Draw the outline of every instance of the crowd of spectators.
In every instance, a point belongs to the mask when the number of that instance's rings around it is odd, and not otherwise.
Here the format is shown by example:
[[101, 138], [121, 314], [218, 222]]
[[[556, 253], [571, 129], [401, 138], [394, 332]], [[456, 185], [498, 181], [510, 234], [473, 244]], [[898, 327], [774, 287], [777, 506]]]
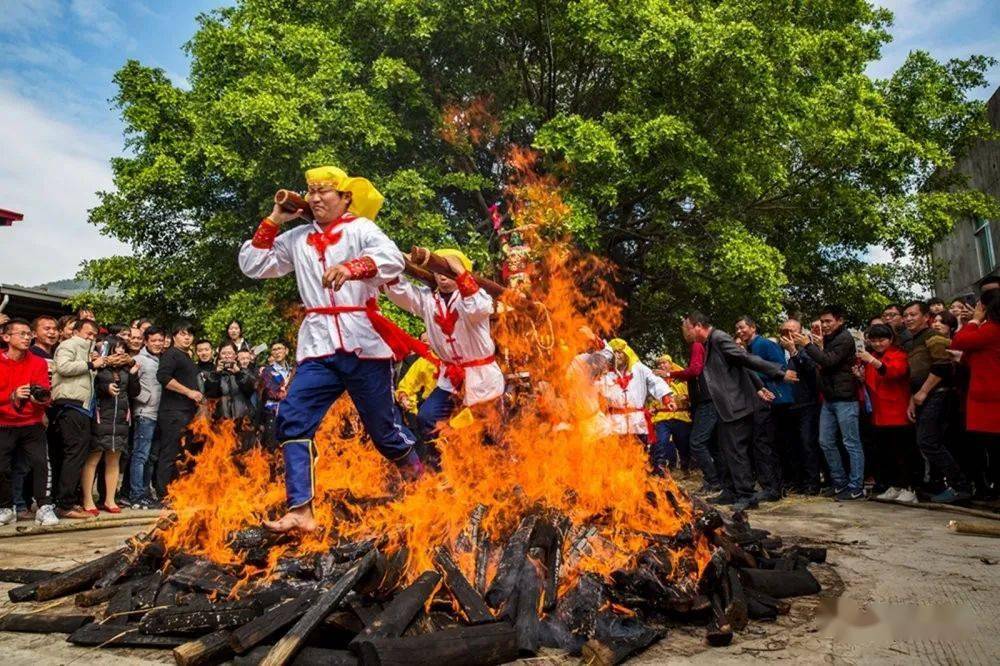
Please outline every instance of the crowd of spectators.
[[[1000, 278], [986, 279], [979, 299], [929, 300], [890, 306], [867, 322], [865, 331], [848, 328], [845, 310], [835, 305], [823, 308], [814, 321], [792, 316], [781, 323], [774, 338], [768, 338], [749, 314], [735, 321], [734, 337], [714, 327], [706, 315], [694, 312], [683, 320], [683, 335], [690, 344], [690, 364], [684, 369], [665, 356], [655, 372], [675, 386], [686, 383], [691, 425], [662, 433], [675, 441], [679, 455], [667, 464], [677, 472], [699, 467], [704, 477], [703, 493], [716, 493], [709, 501], [746, 508], [793, 493], [829, 496], [844, 502], [867, 497], [913, 504], [923, 499], [937, 503], [996, 499], [1000, 488]], [[676, 410], [666, 418], [677, 421]]]
[[[693, 311], [682, 320], [682, 333], [690, 348], [686, 368], [664, 354], [651, 365], [646, 417], [621, 416], [636, 410], [612, 408], [607, 413], [643, 429], [653, 473], [684, 476], [698, 469], [710, 501], [746, 509], [796, 493], [851, 501], [869, 497], [913, 504], [921, 499], [944, 503], [996, 498], [1000, 485], [1000, 278], [989, 278], [978, 299], [914, 301], [889, 307], [865, 323], [866, 330], [849, 328], [845, 311], [834, 305], [820, 309], [815, 320], [788, 316], [770, 338], [751, 314], [732, 323], [734, 336], [716, 327], [707, 315]], [[221, 342], [196, 337], [193, 325], [182, 321], [167, 329], [141, 318], [127, 326], [98, 324], [92, 311], [82, 310], [72, 316], [0, 321], [0, 525], [30, 518], [43, 525], [121, 511], [121, 507], [160, 508], [168, 501], [167, 487], [177, 474], [182, 452], [199, 446], [188, 427], [197, 415], [232, 423], [240, 448], [276, 447], [275, 416], [295, 371], [288, 345], [281, 341], [255, 347], [245, 339], [240, 321], [231, 321]], [[435, 428], [418, 420], [418, 407], [437, 385], [437, 367], [416, 356], [397, 366], [394, 378], [401, 424], [424, 436]], [[647, 368], [621, 339], [607, 345], [614, 365], [630, 375]], [[421, 435], [421, 455], [435, 464], [433, 442]]]
[[240, 321], [231, 321], [221, 344], [195, 338], [193, 325], [182, 321], [167, 330], [144, 318], [127, 325], [99, 325], [91, 311], [83, 310], [58, 319], [43, 315], [34, 320], [0, 319], [0, 494], [0, 525], [31, 518], [41, 525], [54, 525], [64, 518], [83, 519], [104, 513], [120, 513], [123, 507], [158, 509], [167, 501], [167, 487], [177, 474], [182, 451], [198, 444], [187, 428], [200, 410], [210, 419], [232, 421], [241, 446], [275, 446], [274, 415], [294, 371], [288, 362], [288, 347], [282, 342], [255, 348], [244, 338]]

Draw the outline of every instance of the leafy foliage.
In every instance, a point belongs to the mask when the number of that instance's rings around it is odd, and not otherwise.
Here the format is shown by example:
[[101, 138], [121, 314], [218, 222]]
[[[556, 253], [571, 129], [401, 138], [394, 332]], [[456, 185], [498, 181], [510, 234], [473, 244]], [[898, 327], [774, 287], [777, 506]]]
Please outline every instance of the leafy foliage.
[[186, 314], [213, 324], [244, 307], [271, 316], [295, 300], [290, 278], [263, 285], [248, 282], [235, 267], [235, 255], [279, 187], [300, 187], [304, 168], [331, 162], [376, 181], [388, 198], [379, 222], [399, 244], [462, 245], [483, 265], [497, 250], [486, 208], [501, 197], [511, 145], [531, 145], [544, 152], [544, 165], [565, 182], [579, 241], [613, 258], [620, 268], [619, 292], [630, 304], [624, 334], [644, 350], [662, 346], [675, 335], [677, 317], [693, 305], [713, 314], [723, 327], [744, 310], [771, 324], [783, 310], [812, 309], [825, 299], [845, 300], [859, 318], [906, 287], [900, 262], [871, 266], [861, 261], [871, 246], [918, 257], [962, 215], [997, 215], [997, 204], [947, 172], [960, 152], [988, 131], [981, 103], [967, 97], [993, 61], [979, 56], [941, 63], [918, 51], [887, 81], [872, 81], [863, 72], [885, 42], [891, 14], [862, 0], [628, 0], [531, 1], [347, 0], [335, 6], [316, 0], [245, 0], [204, 16], [187, 49], [192, 57], [191, 90], [174, 87], [163, 72], [129, 60], [116, 76], [130, 156], [114, 160], [115, 191], [103, 193], [91, 220], [105, 232], [133, 245], [135, 255], [92, 261], [82, 272], [100, 288], [114, 287], [125, 308], [163, 318]]

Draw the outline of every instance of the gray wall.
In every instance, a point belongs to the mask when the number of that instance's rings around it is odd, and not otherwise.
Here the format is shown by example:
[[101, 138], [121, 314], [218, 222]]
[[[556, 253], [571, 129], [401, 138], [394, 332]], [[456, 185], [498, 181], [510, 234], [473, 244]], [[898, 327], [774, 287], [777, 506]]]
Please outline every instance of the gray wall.
[[[969, 219], [956, 220], [954, 229], [947, 237], [934, 246], [931, 257], [947, 271], [945, 276], [934, 283], [934, 294], [945, 299], [975, 291], [976, 283], [986, 275], [998, 272], [998, 266], [981, 268], [974, 234], [974, 221]], [[1000, 141], [981, 141], [971, 148], [968, 154], [958, 162], [956, 168], [968, 177], [970, 186], [1000, 199]], [[1000, 89], [997, 89], [987, 104], [987, 111], [992, 127], [1000, 130]], [[991, 227], [995, 255], [1000, 260], [1000, 220], [992, 220]]]

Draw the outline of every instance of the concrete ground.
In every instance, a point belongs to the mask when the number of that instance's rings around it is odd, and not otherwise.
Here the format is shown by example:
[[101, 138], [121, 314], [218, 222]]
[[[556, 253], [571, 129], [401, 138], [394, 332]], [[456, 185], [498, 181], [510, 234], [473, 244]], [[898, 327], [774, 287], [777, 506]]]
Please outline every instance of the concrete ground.
[[[982, 520], [953, 514], [871, 502], [839, 503], [815, 498], [792, 498], [750, 513], [751, 524], [781, 535], [787, 543], [802, 542], [829, 545], [828, 564], [813, 567], [825, 589], [820, 597], [793, 600], [792, 613], [771, 624], [753, 623], [726, 648], [705, 647], [703, 627], [679, 628], [634, 660], [636, 664], [682, 663], [715, 664], [780, 661], [798, 664], [998, 664], [1000, 655], [1000, 540], [956, 535], [945, 529], [949, 519]], [[60, 570], [112, 550], [142, 527], [127, 527], [40, 536], [2, 538], [9, 528], [0, 528], [0, 568], [24, 567]], [[0, 633], [0, 663], [40, 666], [95, 662], [103, 664], [172, 663], [169, 651], [84, 649], [64, 643], [62, 636]], [[827, 627], [820, 606], [832, 606], [840, 598], [838, 617]], [[13, 610], [4, 593], [13, 585], [0, 584], [0, 614]], [[48, 604], [60, 608], [71, 609], [72, 599]], [[28, 606], [20, 604], [15, 611], [26, 612]]]

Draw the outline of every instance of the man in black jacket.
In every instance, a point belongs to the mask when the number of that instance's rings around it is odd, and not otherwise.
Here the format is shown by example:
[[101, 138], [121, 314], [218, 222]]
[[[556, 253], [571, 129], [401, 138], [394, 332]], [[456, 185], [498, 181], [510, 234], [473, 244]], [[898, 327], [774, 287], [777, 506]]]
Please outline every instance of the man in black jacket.
[[203, 395], [199, 389], [197, 368], [191, 358], [190, 353], [193, 340], [192, 327], [188, 322], [180, 322], [172, 328], [173, 346], [162, 353], [157, 370], [157, 379], [163, 387], [158, 416], [158, 424], [160, 431], [160, 445], [154, 481], [157, 493], [161, 501], [166, 497], [168, 484], [177, 476], [176, 464], [180, 455], [182, 438], [187, 427], [194, 417], [199, 403], [203, 401]]
[[716, 503], [732, 503], [735, 511], [755, 507], [757, 502], [754, 498], [754, 481], [748, 453], [753, 434], [753, 416], [756, 399], [773, 400], [774, 395], [764, 389], [762, 381], [753, 371], [779, 381], [798, 381], [795, 372], [782, 370], [780, 366], [748, 353], [727, 334], [713, 327], [708, 317], [698, 312], [692, 312], [683, 321], [685, 337], [705, 344], [706, 356], [703, 372], [704, 382], [719, 415], [718, 438], [720, 452], [723, 459], [722, 472], [724, 492], [712, 500]]
[[[795, 343], [819, 366], [819, 386], [823, 399], [820, 415], [820, 446], [830, 470], [834, 497], [839, 501], [863, 499], [864, 457], [859, 428], [859, 408], [856, 379], [852, 371], [857, 353], [854, 339], [844, 326], [844, 308], [831, 304], [820, 311], [820, 321], [823, 335], [821, 348], [811, 337], [801, 333], [794, 336]], [[848, 455], [850, 469], [845, 473], [837, 443], [838, 430]]]

